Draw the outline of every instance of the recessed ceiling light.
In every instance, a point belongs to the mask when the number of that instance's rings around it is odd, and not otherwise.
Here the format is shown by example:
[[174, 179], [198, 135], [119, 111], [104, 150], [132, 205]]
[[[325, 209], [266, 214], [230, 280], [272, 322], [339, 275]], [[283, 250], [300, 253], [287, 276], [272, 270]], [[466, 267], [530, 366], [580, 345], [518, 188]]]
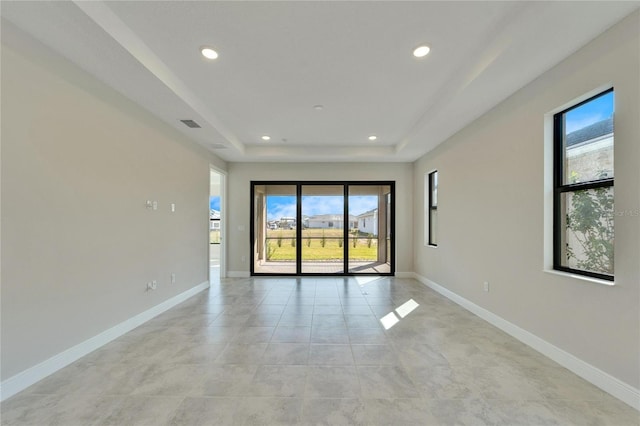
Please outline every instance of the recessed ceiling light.
[[373, 141], [377, 140], [377, 136], [373, 135], [372, 135], [367, 138], [371, 141]]
[[201, 49], [201, 53], [205, 58], [213, 60], [214, 59], [218, 58], [218, 53], [213, 49], [209, 47], [202, 47]]
[[426, 45], [421, 45], [414, 49], [413, 54], [415, 57], [420, 58], [425, 57], [430, 51], [430, 47]]
[[323, 110], [324, 108], [324, 106], [319, 104], [318, 105], [314, 105], [313, 108], [315, 110]]
[[272, 138], [270, 136], [266, 135], [262, 136], [261, 139], [265, 141], [268, 141]]

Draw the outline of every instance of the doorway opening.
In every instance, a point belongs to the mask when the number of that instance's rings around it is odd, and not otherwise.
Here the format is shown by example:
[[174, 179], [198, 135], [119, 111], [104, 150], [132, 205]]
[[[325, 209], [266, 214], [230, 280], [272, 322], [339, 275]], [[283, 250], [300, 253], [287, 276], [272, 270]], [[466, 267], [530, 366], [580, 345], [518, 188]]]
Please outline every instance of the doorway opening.
[[252, 244], [251, 275], [353, 275], [357, 274], [380, 275], [394, 275], [394, 182], [251, 182], [251, 238]]
[[209, 220], [209, 279], [210, 283], [219, 282], [220, 278], [225, 276], [224, 259], [224, 231], [225, 227], [224, 212], [225, 175], [211, 167], [210, 172]]

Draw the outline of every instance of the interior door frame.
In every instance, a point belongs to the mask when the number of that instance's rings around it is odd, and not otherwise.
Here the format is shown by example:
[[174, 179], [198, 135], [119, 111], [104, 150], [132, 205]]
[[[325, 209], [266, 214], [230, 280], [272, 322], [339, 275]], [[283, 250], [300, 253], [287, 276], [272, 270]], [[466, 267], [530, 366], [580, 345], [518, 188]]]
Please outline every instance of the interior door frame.
[[[250, 276], [395, 276], [395, 181], [271, 181], [250, 181]], [[304, 185], [331, 186], [343, 186], [344, 205], [343, 214], [343, 272], [333, 273], [302, 273], [302, 189]], [[296, 187], [296, 273], [268, 273], [255, 271], [255, 252], [254, 247], [256, 235], [255, 224], [255, 187], [262, 185], [288, 185]], [[349, 226], [345, 226], [349, 219], [349, 190], [350, 186], [388, 186], [390, 190], [389, 235], [390, 240], [389, 249], [389, 261], [390, 271], [386, 273], [356, 272], [349, 272]]]
[[[221, 218], [220, 235], [220, 263], [218, 280], [227, 276], [227, 258], [226, 254], [227, 216], [227, 172], [211, 164], [209, 166], [209, 174], [214, 173], [218, 174], [220, 177], [220, 214]], [[207, 255], [207, 268], [209, 281], [211, 284], [212, 280], [210, 262], [210, 250], [211, 250], [209, 238], [207, 236], [208, 247], [209, 249]]]

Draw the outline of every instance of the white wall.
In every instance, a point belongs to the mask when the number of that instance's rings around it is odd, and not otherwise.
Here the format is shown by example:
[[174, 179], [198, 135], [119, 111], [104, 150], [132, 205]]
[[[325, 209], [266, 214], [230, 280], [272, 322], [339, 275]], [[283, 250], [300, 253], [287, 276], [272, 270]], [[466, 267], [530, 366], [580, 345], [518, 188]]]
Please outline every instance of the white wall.
[[[408, 163], [229, 163], [228, 168], [229, 178], [228, 199], [230, 215], [228, 225], [228, 274], [248, 274], [250, 254], [250, 181], [302, 181], [306, 180], [329, 181], [396, 181], [396, 272], [409, 272], [413, 270], [412, 255], [411, 255], [413, 235], [412, 223], [413, 193], [412, 164]], [[238, 228], [243, 227], [243, 232]], [[243, 263], [242, 256], [246, 259]]]
[[[2, 301], [2, 380], [9, 378], [169, 299], [207, 281], [209, 164], [224, 168], [226, 164], [88, 75], [35, 43], [7, 33], [3, 27], [2, 63], [2, 212]], [[146, 210], [146, 199], [159, 201], [158, 211]], [[145, 292], [146, 282], [158, 279], [158, 290]], [[170, 272], [176, 272], [177, 283], [170, 284]], [[169, 203], [177, 203], [176, 213], [170, 213]]]
[[377, 237], [378, 231], [377, 209], [376, 211], [364, 217], [358, 219], [358, 231], [367, 234], [371, 234]]
[[[438, 213], [438, 248], [425, 247], [422, 238], [414, 239], [414, 263], [417, 273], [524, 329], [637, 389], [640, 385], [640, 188], [640, 117], [639, 14], [632, 15], [518, 92], [419, 160], [414, 163], [414, 223], [416, 235], [423, 236], [424, 174], [437, 168], [439, 174]], [[549, 199], [549, 164], [545, 164], [545, 115], [587, 93], [610, 85], [615, 86], [615, 208], [619, 215], [615, 221], [615, 287], [543, 271], [548, 262], [550, 230], [545, 202]], [[483, 292], [483, 281], [490, 281], [490, 293]]]

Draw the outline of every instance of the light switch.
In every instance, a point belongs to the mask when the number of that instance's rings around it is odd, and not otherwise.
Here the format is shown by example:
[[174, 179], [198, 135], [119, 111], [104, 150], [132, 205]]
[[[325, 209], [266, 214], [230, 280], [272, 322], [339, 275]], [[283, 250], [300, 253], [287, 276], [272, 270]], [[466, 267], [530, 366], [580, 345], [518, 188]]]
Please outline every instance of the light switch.
[[170, 208], [171, 208], [171, 212], [175, 212], [176, 211], [176, 207], [175, 203], [171, 203]]
[[153, 210], [157, 210], [158, 206], [158, 202], [157, 201], [153, 201], [152, 205], [153, 209]]

